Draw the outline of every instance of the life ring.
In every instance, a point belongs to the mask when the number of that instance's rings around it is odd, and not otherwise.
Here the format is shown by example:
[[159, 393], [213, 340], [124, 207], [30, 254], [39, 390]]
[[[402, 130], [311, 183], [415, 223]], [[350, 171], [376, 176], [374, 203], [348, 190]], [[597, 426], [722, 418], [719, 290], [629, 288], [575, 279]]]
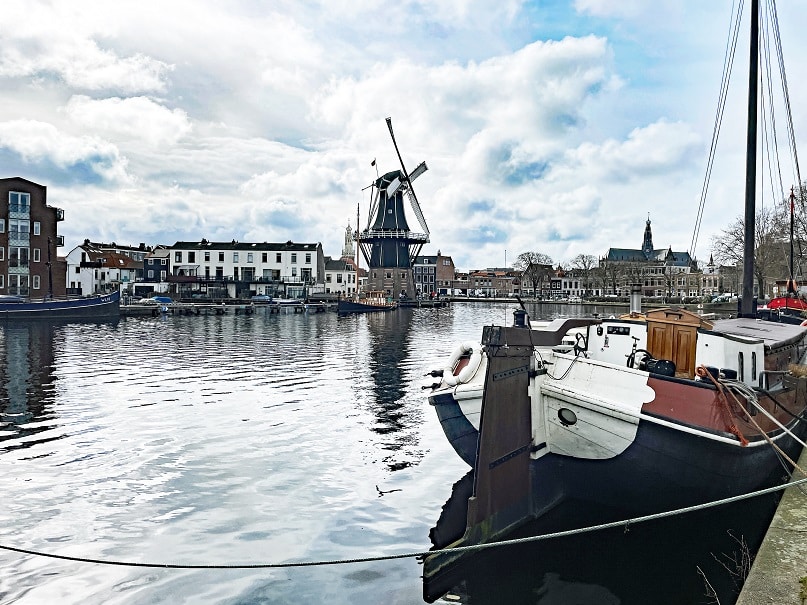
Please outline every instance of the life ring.
[[[448, 386], [453, 386], [467, 382], [472, 378], [478, 369], [481, 362], [482, 353], [480, 344], [470, 341], [461, 344], [455, 349], [443, 371], [443, 380]], [[469, 363], [463, 367], [456, 376], [454, 372], [458, 362], [463, 355], [467, 355], [470, 353]]]

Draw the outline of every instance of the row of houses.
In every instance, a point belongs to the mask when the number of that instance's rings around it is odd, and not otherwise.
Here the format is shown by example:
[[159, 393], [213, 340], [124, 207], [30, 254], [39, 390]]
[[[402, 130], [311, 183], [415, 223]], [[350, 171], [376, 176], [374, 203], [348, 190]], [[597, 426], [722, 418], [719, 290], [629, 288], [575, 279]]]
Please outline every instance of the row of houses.
[[[46, 187], [19, 177], [0, 179], [0, 198], [8, 201], [0, 206], [0, 293], [36, 296], [72, 294], [85, 295], [118, 289], [137, 297], [153, 292], [166, 292], [180, 298], [245, 298], [256, 295], [303, 297], [319, 294], [351, 296], [367, 282], [381, 283], [399, 276], [378, 274], [403, 270], [390, 268], [364, 270], [356, 266], [355, 234], [348, 225], [340, 258], [325, 255], [321, 243], [214, 242], [204, 239], [150, 247], [143, 243], [135, 246], [85, 241], [61, 257], [56, 251], [65, 244], [56, 227], [64, 218], [63, 210], [48, 205]], [[688, 253], [654, 248], [649, 217], [641, 249], [612, 248], [591, 270], [554, 268], [550, 265], [530, 266], [521, 271], [510, 268], [491, 268], [458, 273], [450, 255], [418, 255], [411, 270], [414, 292], [405, 292], [409, 296], [461, 295], [498, 297], [516, 295], [540, 297], [545, 299], [594, 296], [628, 296], [631, 284], [640, 283], [645, 296], [701, 296], [737, 290], [737, 270], [732, 267], [715, 267], [711, 261], [702, 272]]]

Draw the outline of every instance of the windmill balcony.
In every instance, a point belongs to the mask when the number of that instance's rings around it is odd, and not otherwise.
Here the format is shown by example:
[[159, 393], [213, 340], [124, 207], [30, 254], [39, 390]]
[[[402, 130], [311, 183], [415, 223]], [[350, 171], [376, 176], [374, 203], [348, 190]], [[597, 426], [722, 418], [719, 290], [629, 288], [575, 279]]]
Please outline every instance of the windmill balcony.
[[355, 236], [354, 239], [359, 240], [384, 238], [405, 239], [407, 240], [429, 242], [429, 236], [424, 233], [418, 233], [405, 230], [384, 230], [368, 229]]

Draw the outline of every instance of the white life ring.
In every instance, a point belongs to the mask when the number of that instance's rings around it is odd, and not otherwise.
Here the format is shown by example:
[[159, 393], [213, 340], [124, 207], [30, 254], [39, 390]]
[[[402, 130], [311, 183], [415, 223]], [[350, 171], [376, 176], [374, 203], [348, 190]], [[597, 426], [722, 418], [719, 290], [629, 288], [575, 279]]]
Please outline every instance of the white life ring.
[[[472, 378], [478, 369], [481, 362], [482, 353], [480, 344], [470, 341], [461, 344], [456, 348], [449, 359], [447, 364], [443, 370], [443, 380], [448, 386], [453, 386], [467, 382]], [[456, 375], [454, 375], [455, 368], [460, 358], [470, 353], [470, 358], [468, 364]]]

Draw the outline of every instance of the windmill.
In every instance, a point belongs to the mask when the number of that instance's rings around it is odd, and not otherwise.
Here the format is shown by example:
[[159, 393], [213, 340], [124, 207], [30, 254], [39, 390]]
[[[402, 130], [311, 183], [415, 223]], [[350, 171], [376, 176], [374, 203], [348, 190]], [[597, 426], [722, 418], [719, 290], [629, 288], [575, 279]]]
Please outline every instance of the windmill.
[[[401, 167], [378, 177], [373, 183], [367, 228], [355, 234], [356, 240], [368, 265], [368, 276], [367, 289], [377, 291], [383, 291], [397, 299], [404, 291], [408, 294], [414, 293], [414, 282], [412, 274], [412, 267], [424, 244], [429, 242], [429, 231], [412, 183], [429, 168], [423, 161], [409, 174], [406, 169], [395, 139], [390, 117], [386, 121]], [[407, 198], [423, 232], [414, 232], [410, 230], [404, 210], [404, 197]]]

